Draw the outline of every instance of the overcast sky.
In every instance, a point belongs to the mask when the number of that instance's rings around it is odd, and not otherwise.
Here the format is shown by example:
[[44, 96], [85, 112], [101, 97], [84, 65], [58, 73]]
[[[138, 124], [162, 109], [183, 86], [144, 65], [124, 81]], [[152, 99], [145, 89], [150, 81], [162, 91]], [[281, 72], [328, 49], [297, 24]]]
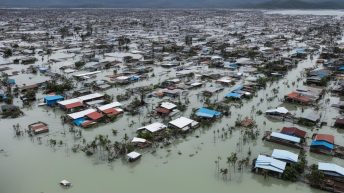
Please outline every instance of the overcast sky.
[[[0, 0], [0, 6], [3, 7], [70, 7], [87, 6], [92, 7], [92, 5], [103, 7], [110, 7], [119, 8], [123, 7], [125, 8], [130, 7], [134, 8], [145, 7], [158, 7], [185, 8], [193, 7], [206, 8], [215, 8], [213, 7], [222, 8], [227, 8], [245, 6], [257, 4], [264, 2], [271, 1], [300, 1], [298, 0]], [[303, 0], [301, 1], [316, 2], [333, 1], [340, 2], [344, 2], [344, 0]]]

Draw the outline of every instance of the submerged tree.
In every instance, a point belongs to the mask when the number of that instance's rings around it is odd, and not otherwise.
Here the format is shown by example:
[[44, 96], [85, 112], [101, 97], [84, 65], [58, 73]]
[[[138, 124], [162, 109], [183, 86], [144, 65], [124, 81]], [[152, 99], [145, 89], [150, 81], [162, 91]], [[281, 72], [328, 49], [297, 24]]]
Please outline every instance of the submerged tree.
[[325, 179], [324, 173], [322, 173], [322, 172], [318, 170], [318, 166], [314, 164], [310, 167], [311, 172], [308, 174], [306, 176], [309, 181], [311, 185], [312, 186], [319, 187], [319, 186], [321, 187], [323, 183], [324, 177]]

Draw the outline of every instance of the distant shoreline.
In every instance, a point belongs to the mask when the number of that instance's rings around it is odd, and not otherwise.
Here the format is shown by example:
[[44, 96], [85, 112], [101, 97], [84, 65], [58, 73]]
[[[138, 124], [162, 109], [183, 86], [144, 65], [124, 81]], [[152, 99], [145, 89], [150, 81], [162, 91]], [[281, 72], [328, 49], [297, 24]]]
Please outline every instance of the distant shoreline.
[[132, 8], [126, 7], [75, 7], [1, 7], [0, 5], [0, 9], [16, 10], [35, 9], [43, 9], [41, 10], [50, 9], [76, 9], [74, 10], [82, 9], [86, 9], [95, 10], [99, 9], [110, 10], [114, 9], [125, 10], [152, 10], [150, 9], [159, 10], [223, 10], [248, 11], [253, 10], [253, 11], [257, 10], [262, 11], [343, 11], [344, 13], [344, 8], [334, 9], [320, 9], [322, 8], [314, 9], [311, 8], [307, 9], [298, 9], [278, 8], [265, 9], [261, 8], [183, 8], [177, 7], [173, 8], [173, 7], [169, 8], [157, 7], [130, 7]]

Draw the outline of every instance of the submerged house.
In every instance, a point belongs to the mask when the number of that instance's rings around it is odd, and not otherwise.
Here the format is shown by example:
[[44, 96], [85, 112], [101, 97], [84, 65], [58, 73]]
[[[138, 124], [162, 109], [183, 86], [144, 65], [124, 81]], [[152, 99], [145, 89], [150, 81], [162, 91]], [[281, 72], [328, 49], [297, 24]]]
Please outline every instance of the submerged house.
[[297, 163], [298, 161], [298, 155], [289, 151], [278, 149], [274, 149], [272, 153], [271, 157], [288, 163]]
[[225, 97], [225, 98], [232, 99], [240, 99], [246, 96], [246, 97], [251, 96], [251, 93], [246, 91], [245, 89], [244, 91], [244, 85], [240, 85], [233, 87], [230, 93], [226, 94]]
[[156, 113], [159, 115], [165, 116], [169, 115], [172, 111], [177, 110], [177, 105], [174, 104], [169, 102], [162, 102], [159, 107], [156, 108]]
[[319, 162], [318, 165], [318, 170], [322, 172], [326, 177], [333, 178], [337, 179], [341, 181], [344, 179], [344, 168], [338, 165], [333, 163], [329, 163]]
[[216, 93], [222, 92], [221, 91], [225, 88], [221, 87], [209, 87], [211, 88], [207, 88], [207, 89], [203, 91], [203, 95], [207, 96], [211, 96], [215, 94]]
[[340, 128], [344, 128], [344, 118], [337, 118], [335, 122], [334, 126]]
[[239, 68], [239, 65], [235, 63], [225, 62], [224, 63], [223, 67], [231, 70], [235, 70]]
[[270, 109], [265, 112], [265, 115], [268, 117], [282, 119], [282, 120], [291, 116], [291, 115], [287, 109], [283, 107], [279, 107], [275, 109]]
[[291, 53], [291, 57], [294, 58], [301, 58], [301, 59], [306, 57], [307, 55], [307, 53], [305, 49], [303, 48], [298, 48], [294, 49]]
[[59, 95], [52, 95], [50, 96], [45, 96], [44, 99], [44, 103], [48, 106], [52, 106], [57, 104], [57, 102], [64, 100], [64, 97]]
[[33, 134], [37, 135], [38, 134], [49, 132], [49, 129], [47, 124], [43, 122], [35, 122], [37, 123], [33, 123], [29, 125], [28, 124], [29, 132], [30, 130]]
[[130, 162], [136, 161], [136, 160], [140, 159], [142, 155], [141, 154], [134, 151], [127, 154], [127, 160]]
[[94, 93], [92, 94], [90, 94], [82, 96], [75, 98], [65, 100], [57, 102], [58, 103], [60, 108], [66, 111], [71, 112], [75, 112], [75, 110], [79, 110], [83, 107], [88, 105], [91, 106], [92, 102], [94, 102], [98, 103], [97, 101], [103, 100], [104, 94]]
[[96, 109], [87, 109], [82, 111], [70, 114], [68, 114], [68, 116], [72, 121], [74, 125], [84, 127], [88, 127], [94, 124], [96, 124], [96, 120], [97, 121], [103, 117], [103, 115], [95, 110]]
[[298, 148], [302, 148], [303, 146], [303, 145], [300, 138], [298, 137], [293, 136], [277, 132], [272, 132], [268, 131], [263, 138], [263, 140], [264, 140], [276, 143], [283, 145], [285, 145], [291, 147]]
[[214, 110], [203, 107], [199, 109], [196, 112], [196, 116], [200, 118], [206, 118], [211, 119], [220, 117], [222, 114], [223, 113]]
[[302, 115], [299, 119], [299, 123], [307, 126], [311, 126], [315, 125], [319, 122], [321, 117], [317, 113], [313, 112], [309, 112], [309, 113]]
[[263, 155], [260, 155], [254, 160], [253, 165], [253, 171], [255, 171], [257, 173], [263, 173], [263, 171], [268, 171], [268, 174], [274, 176], [281, 177], [286, 167], [286, 162], [281, 161], [277, 159]]
[[81, 100], [80, 100], [76, 98], [72, 99], [70, 99], [57, 102], [58, 103], [60, 108], [63, 110], [67, 111], [68, 112], [74, 112], [78, 110], [79, 110], [84, 107], [84, 106]]
[[152, 143], [147, 140], [142, 138], [134, 137], [131, 142], [134, 146], [136, 146], [140, 148], [142, 148], [152, 145], [150, 144]]
[[172, 121], [171, 121], [168, 123], [168, 127], [171, 128], [177, 129], [183, 131], [188, 131], [190, 129], [195, 128], [199, 126], [199, 124], [198, 122], [188, 118], [185, 117], [181, 117], [176, 119]]
[[296, 103], [304, 105], [311, 105], [314, 101], [311, 97], [303, 94], [299, 92], [290, 92], [292, 93], [287, 94], [284, 98], [286, 102]]
[[221, 78], [216, 80], [216, 83], [220, 83], [220, 84], [228, 86], [234, 84], [234, 79], [233, 79], [230, 77], [223, 77]]
[[109, 117], [114, 117], [122, 113], [123, 113], [123, 109], [117, 107], [123, 106], [122, 105], [122, 104], [118, 102], [114, 102], [101, 106], [97, 107], [98, 110], [104, 114]]
[[161, 123], [157, 122], [153, 123], [149, 125], [144, 126], [137, 129], [138, 132], [148, 132], [153, 133], [151, 134], [157, 133], [167, 128], [167, 126]]
[[306, 81], [307, 84], [313, 84], [319, 86], [325, 86], [330, 75], [331, 75], [331, 71], [324, 69], [317, 69], [319, 70], [314, 70], [309, 72]]
[[315, 134], [313, 137], [313, 139], [310, 147], [310, 151], [315, 153], [331, 155], [334, 155], [334, 151], [335, 147], [334, 142], [334, 137], [333, 135], [325, 134]]
[[283, 127], [281, 131], [281, 133], [288, 135], [293, 136], [300, 138], [301, 138], [302, 141], [305, 141], [307, 132], [306, 132], [295, 127]]

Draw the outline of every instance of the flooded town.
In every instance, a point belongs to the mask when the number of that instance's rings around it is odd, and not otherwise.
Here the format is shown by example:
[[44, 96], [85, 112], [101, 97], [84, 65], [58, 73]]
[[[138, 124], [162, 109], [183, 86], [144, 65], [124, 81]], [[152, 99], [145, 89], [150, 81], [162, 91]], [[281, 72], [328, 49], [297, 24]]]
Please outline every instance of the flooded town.
[[192, 9], [0, 9], [0, 193], [117, 192], [129, 193], [138, 192], [166, 193], [185, 192], [209, 193], [240, 192], [274, 193], [307, 192], [344, 192], [344, 12], [340, 10], [320, 10], [312, 11], [294, 10]]

